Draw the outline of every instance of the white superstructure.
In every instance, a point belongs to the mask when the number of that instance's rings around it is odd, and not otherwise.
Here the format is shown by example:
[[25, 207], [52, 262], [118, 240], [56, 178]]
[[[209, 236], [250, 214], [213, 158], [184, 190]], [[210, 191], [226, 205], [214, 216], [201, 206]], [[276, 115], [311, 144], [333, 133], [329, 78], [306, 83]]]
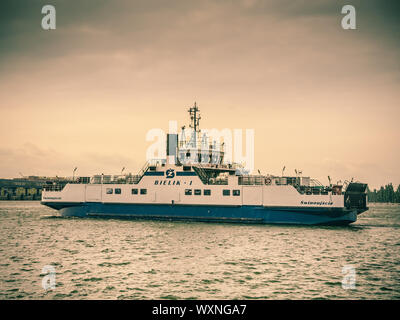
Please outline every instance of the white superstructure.
[[324, 186], [314, 179], [299, 176], [245, 175], [238, 164], [224, 164], [224, 150], [216, 147], [215, 143], [204, 143], [204, 137], [199, 137], [199, 111], [196, 105], [190, 109], [193, 132], [189, 143], [183, 139], [179, 139], [177, 134], [168, 134], [167, 145], [167, 159], [148, 161], [138, 175], [98, 175], [91, 178], [81, 178], [65, 185], [52, 183], [45, 186], [42, 195], [42, 203], [53, 208], [60, 210], [61, 214], [68, 216], [118, 216], [144, 218], [183, 219], [192, 219], [206, 221], [229, 221], [271, 223], [340, 224], [354, 222], [358, 214], [367, 210], [366, 185], [359, 183], [350, 183], [344, 188], [340, 185]]

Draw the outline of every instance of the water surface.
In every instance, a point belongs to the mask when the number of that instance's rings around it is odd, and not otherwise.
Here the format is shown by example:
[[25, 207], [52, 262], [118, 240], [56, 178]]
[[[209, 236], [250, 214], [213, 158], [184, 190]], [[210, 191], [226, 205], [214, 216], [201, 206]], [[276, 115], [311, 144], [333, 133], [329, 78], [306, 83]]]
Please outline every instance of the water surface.
[[[0, 205], [0, 299], [400, 299], [400, 206], [383, 204], [372, 206], [368, 212], [362, 214], [357, 222], [347, 227], [279, 226], [263, 225], [246, 225], [207, 223], [104, 219], [61, 218], [56, 211], [43, 206], [38, 202], [12, 202], [2, 201]], [[53, 265], [56, 272], [56, 289], [44, 290], [42, 286], [43, 277], [42, 270], [45, 265]], [[356, 274], [355, 289], [343, 290], [342, 283], [343, 277], [342, 270], [345, 265], [354, 266]]]

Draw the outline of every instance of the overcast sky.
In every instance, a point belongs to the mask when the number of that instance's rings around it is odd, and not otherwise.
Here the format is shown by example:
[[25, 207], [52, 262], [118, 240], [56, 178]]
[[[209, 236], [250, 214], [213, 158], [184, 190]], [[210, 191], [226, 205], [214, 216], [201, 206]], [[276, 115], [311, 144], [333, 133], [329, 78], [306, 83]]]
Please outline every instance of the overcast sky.
[[[145, 162], [146, 149], [152, 144], [144, 139], [150, 128], [168, 129], [168, 120], [177, 120], [180, 126], [188, 123], [187, 109], [196, 100], [202, 113], [201, 128], [255, 129], [255, 167], [263, 173], [280, 174], [284, 165], [288, 175], [297, 169], [326, 183], [329, 174], [334, 181], [354, 178], [369, 183], [373, 189], [392, 181], [397, 186], [400, 182], [400, 18], [400, 2], [380, 0], [362, 1], [217, 0], [211, 1], [166, 0], [126, 1], [68, 1], [2, 0], [0, 8], [0, 177], [18, 177], [20, 172], [24, 175], [71, 175], [74, 167], [78, 167], [78, 176], [103, 173], [118, 174], [123, 167], [135, 174]], [[344, 30], [341, 26], [341, 7], [350, 3], [356, 8], [357, 30]], [[47, 3], [56, 7], [56, 30], [43, 31], [41, 9]]]

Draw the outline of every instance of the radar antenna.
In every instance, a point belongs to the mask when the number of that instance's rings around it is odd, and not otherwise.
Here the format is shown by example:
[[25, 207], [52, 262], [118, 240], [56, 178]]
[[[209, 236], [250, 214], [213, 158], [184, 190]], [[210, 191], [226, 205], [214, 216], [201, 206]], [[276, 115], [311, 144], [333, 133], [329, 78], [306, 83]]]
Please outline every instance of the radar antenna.
[[188, 112], [189, 112], [191, 120], [190, 129], [191, 127], [194, 131], [193, 134], [194, 141], [194, 145], [196, 148], [197, 140], [197, 133], [199, 133], [199, 122], [201, 118], [199, 113], [200, 111], [197, 106], [196, 102], [195, 102], [193, 107], [189, 108]]

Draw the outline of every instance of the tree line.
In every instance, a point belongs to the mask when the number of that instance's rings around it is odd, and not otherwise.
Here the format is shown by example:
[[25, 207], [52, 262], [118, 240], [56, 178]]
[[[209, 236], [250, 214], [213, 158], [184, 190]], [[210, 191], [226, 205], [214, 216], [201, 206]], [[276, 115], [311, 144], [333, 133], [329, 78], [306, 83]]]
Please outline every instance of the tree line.
[[381, 186], [379, 190], [374, 189], [372, 192], [368, 187], [367, 189], [368, 197], [368, 201], [371, 202], [377, 202], [396, 203], [400, 203], [400, 184], [397, 188], [395, 192], [393, 185], [390, 183], [384, 186]]

